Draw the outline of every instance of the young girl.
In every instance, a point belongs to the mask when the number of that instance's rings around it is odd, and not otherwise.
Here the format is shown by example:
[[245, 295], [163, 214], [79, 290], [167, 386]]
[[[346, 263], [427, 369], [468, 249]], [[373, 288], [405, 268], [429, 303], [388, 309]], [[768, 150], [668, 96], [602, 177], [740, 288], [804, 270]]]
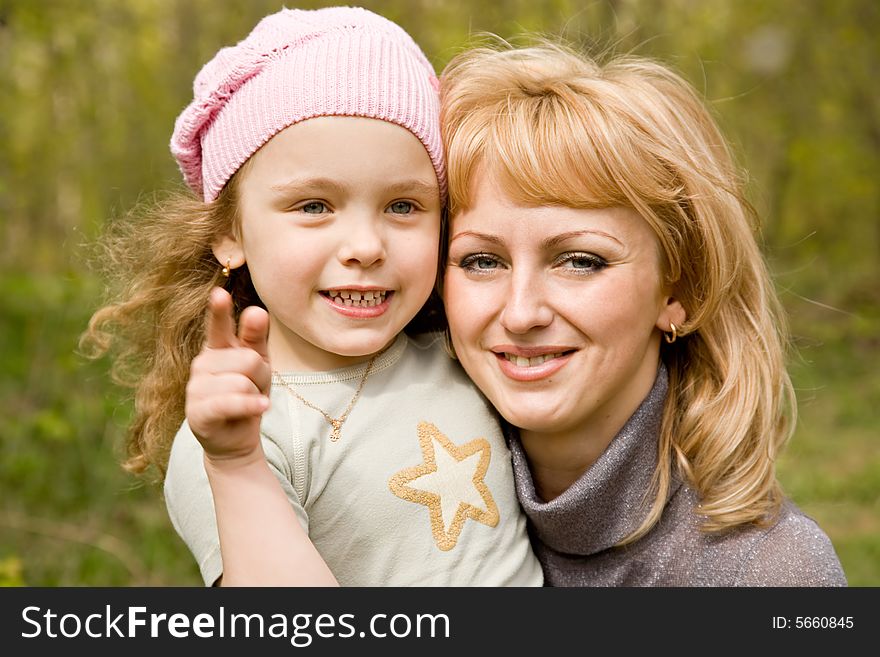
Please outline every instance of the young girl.
[[434, 286], [445, 175], [439, 132], [437, 78], [422, 52], [400, 27], [359, 7], [283, 11], [264, 18], [243, 41], [218, 53], [195, 78], [193, 101], [177, 119], [171, 146], [188, 185], [200, 198], [183, 198], [154, 208], [150, 221], [135, 224], [111, 245], [113, 261], [128, 279], [119, 300], [95, 313], [88, 334], [108, 348], [111, 327], [127, 339], [117, 369], [140, 363], [128, 466], [138, 472], [153, 464], [164, 471], [166, 503], [174, 525], [195, 556], [206, 583], [290, 585], [541, 585], [542, 579], [515, 496], [509, 454], [491, 409], [433, 337], [409, 338], [402, 331], [426, 303]]

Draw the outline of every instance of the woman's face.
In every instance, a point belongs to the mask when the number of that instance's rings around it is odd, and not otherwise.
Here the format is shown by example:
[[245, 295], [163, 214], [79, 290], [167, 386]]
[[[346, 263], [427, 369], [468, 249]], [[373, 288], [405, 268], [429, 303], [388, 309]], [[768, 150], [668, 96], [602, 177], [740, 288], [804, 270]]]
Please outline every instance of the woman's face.
[[522, 430], [547, 433], [622, 425], [649, 392], [657, 375], [661, 331], [669, 331], [670, 321], [681, 324], [685, 312], [663, 287], [658, 241], [649, 225], [633, 210], [627, 208], [577, 209], [560, 206], [524, 206], [513, 202], [483, 173], [473, 182], [477, 193], [470, 208], [451, 219], [448, 267], [445, 272], [444, 297], [455, 350], [467, 373], [506, 419]]

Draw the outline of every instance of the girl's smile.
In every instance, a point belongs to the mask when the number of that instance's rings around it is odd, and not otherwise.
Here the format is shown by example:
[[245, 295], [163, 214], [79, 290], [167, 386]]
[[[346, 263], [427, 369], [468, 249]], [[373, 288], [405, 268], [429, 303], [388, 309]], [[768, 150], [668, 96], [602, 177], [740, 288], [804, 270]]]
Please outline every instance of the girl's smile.
[[364, 361], [390, 344], [428, 299], [436, 277], [440, 222], [439, 188], [433, 164], [423, 144], [408, 129], [379, 119], [344, 116], [322, 116], [297, 123], [276, 134], [248, 162], [239, 184], [240, 220], [239, 235], [224, 238], [214, 249], [237, 266], [246, 262], [254, 287], [270, 314], [269, 350], [273, 366], [280, 370], [331, 370]]
[[369, 319], [379, 317], [387, 311], [390, 305], [394, 292], [383, 288], [369, 287], [346, 287], [320, 291], [320, 295], [327, 301], [332, 309], [344, 316], [354, 319]]

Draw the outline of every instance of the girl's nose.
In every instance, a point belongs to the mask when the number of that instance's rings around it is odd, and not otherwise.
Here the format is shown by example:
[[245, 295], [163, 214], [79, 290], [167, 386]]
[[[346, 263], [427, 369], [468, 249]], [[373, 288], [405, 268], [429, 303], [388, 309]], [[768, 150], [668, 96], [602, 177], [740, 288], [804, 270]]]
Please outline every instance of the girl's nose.
[[381, 222], [367, 217], [360, 217], [343, 228], [344, 232], [338, 253], [339, 260], [346, 265], [365, 267], [373, 266], [384, 261], [386, 257], [385, 241]]

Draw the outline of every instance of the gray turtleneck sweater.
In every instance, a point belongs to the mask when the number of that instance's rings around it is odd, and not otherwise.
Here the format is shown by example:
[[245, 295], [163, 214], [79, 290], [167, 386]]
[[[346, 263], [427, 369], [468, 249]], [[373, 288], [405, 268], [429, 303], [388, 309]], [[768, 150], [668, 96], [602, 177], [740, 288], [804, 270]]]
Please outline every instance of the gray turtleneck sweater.
[[769, 527], [741, 526], [721, 534], [707, 534], [699, 530], [698, 497], [694, 490], [680, 480], [673, 481], [661, 519], [644, 537], [623, 547], [613, 546], [638, 527], [647, 514], [647, 506], [642, 503], [656, 465], [659, 430], [668, 383], [666, 370], [662, 365], [652, 390], [597, 461], [565, 492], [546, 504], [537, 494], [522, 445], [516, 434], [510, 439], [518, 497], [529, 519], [529, 532], [549, 586], [847, 586], [846, 578], [830, 540], [812, 519], [803, 514], [792, 502], [787, 500], [776, 523]]

